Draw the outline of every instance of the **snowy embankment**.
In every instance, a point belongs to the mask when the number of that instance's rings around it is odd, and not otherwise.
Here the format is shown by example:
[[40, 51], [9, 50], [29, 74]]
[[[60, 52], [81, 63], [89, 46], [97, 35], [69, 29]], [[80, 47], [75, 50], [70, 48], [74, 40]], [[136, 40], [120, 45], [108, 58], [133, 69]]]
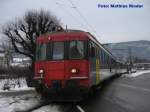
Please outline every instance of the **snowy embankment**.
[[24, 78], [19, 78], [17, 79], [0, 79], [0, 112], [29, 112], [27, 111], [34, 112], [61, 112], [60, 105], [50, 104], [43, 104], [43, 100], [41, 100], [41, 96], [36, 92], [34, 88], [29, 88], [27, 85], [26, 79]]
[[150, 70], [145, 70], [141, 71], [138, 71], [134, 73], [126, 74], [123, 76], [131, 77], [135, 77], [148, 73], [150, 73]]
[[42, 99], [41, 101], [41, 96], [38, 94], [36, 92], [34, 88], [29, 88], [27, 85], [26, 79], [24, 78], [20, 78], [16, 79], [0, 79], [0, 112], [26, 112], [30, 111], [37, 112], [62, 112], [60, 111], [60, 107], [59, 105], [55, 105], [49, 104], [44, 106], [43, 103]]
[[44, 106], [36, 110], [32, 111], [33, 112], [62, 112], [59, 105], [53, 105], [49, 104], [49, 105]]
[[[40, 101], [40, 96], [36, 94], [30, 94], [26, 95], [11, 97], [0, 97], [0, 112], [61, 112], [61, 110], [60, 105], [51, 104], [45, 105], [46, 106], [43, 105], [41, 100]], [[40, 105], [42, 105], [44, 106], [42, 106]]]
[[25, 78], [19, 78], [17, 79], [0, 79], [0, 93], [7, 92], [24, 91], [27, 90], [34, 90], [34, 88], [31, 88], [27, 86], [27, 83]]

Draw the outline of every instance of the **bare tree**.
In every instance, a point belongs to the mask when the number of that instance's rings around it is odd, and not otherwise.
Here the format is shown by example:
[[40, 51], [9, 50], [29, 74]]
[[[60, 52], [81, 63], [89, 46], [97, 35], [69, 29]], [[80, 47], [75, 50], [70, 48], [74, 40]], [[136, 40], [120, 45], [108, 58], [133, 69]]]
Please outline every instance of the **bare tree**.
[[47, 11], [42, 10], [40, 11], [39, 12], [34, 10], [35, 11], [30, 11], [26, 12], [24, 16], [22, 18], [18, 18], [15, 22], [10, 22], [3, 26], [2, 31], [3, 34], [10, 40], [13, 47], [15, 51], [19, 53], [27, 56], [30, 57], [33, 63], [32, 64], [33, 66], [35, 59], [35, 52], [36, 46], [35, 42], [36, 38], [40, 36], [42, 34], [49, 32], [57, 31], [57, 26], [60, 26], [60, 23], [58, 19], [49, 12]]
[[10, 62], [12, 58], [12, 52], [14, 51], [13, 46], [12, 46], [10, 41], [6, 41], [2, 43], [2, 48], [4, 51], [4, 55], [6, 67], [8, 70], [10, 63]]

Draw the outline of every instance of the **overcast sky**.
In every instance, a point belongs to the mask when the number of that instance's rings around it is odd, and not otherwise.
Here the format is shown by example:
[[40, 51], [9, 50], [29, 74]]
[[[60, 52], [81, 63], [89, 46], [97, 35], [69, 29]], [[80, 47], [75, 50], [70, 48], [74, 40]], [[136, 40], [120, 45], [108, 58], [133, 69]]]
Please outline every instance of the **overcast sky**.
[[[60, 19], [63, 26], [67, 25], [68, 28], [88, 31], [95, 35], [102, 43], [115, 42], [131, 41], [138, 40], [150, 40], [150, 0], [96, 0], [0, 0], [0, 26], [1, 26], [8, 21], [14, 21], [16, 17], [20, 17], [23, 16], [26, 11], [32, 9], [40, 10], [41, 8], [49, 11], [55, 15], [58, 19]], [[142, 4], [144, 8], [98, 8], [98, 4], [113, 4], [111, 3], [127, 4], [131, 3], [132, 4]], [[73, 2], [74, 6], [70, 3]]]

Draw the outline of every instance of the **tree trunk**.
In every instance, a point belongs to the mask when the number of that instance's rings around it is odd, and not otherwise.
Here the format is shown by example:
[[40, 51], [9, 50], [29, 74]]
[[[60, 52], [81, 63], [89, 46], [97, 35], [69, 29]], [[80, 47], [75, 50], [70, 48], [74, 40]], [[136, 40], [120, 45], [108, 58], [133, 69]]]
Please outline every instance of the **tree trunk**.
[[29, 68], [29, 73], [27, 77], [27, 83], [29, 87], [35, 87], [35, 80], [33, 79], [34, 75], [35, 67], [35, 60], [32, 60], [31, 66]]

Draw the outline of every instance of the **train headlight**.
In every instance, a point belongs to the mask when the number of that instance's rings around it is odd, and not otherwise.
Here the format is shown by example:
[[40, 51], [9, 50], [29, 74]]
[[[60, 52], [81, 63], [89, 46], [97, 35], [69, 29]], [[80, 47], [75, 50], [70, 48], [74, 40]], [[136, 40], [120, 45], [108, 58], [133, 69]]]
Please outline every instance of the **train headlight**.
[[38, 72], [41, 78], [44, 78], [44, 70], [42, 69], [40, 69], [39, 72]]
[[42, 70], [41, 68], [39, 71], [40, 74], [43, 74], [44, 72], [43, 68]]
[[76, 74], [80, 72], [79, 71], [77, 68], [72, 68], [71, 71], [72, 74]]

